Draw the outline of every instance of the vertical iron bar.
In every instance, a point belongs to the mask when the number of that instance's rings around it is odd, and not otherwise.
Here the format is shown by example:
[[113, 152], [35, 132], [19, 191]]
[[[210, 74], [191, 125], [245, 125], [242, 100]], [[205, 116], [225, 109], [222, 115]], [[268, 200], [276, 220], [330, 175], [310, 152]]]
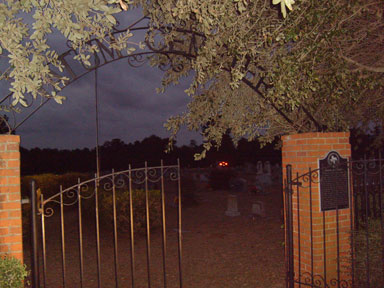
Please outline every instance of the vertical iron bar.
[[131, 166], [129, 163], [129, 189], [130, 209], [129, 207], [130, 213], [130, 239], [131, 269], [131, 278], [132, 288], [136, 287], [135, 286], [135, 264], [134, 235], [134, 230], [133, 207], [133, 203], [132, 192], [133, 194], [132, 185], [132, 173]]
[[339, 230], [339, 208], [337, 203], [336, 210], [336, 228], [337, 252], [337, 287], [340, 288], [340, 247]]
[[314, 259], [313, 252], [313, 220], [312, 193], [312, 171], [310, 167], [309, 169], [309, 193], [310, 191], [309, 195], [310, 199], [309, 198], [310, 206], [310, 230], [311, 248], [311, 284], [313, 287], [314, 283], [314, 276], [313, 257]]
[[366, 224], [365, 222], [366, 228], [366, 268], [367, 284], [366, 288], [370, 288], [370, 272], [369, 253], [369, 227], [368, 208], [368, 204], [369, 198], [368, 200], [367, 181], [367, 160], [365, 156], [364, 161], [364, 183], [365, 203], [365, 216]]
[[145, 191], [146, 211], [146, 229], [147, 235], [146, 239], [147, 257], [147, 270], [148, 288], [152, 287], [151, 286], [150, 267], [151, 253], [150, 248], [150, 223], [149, 210], [149, 206], [148, 177], [148, 171], [147, 162], [145, 162]]
[[37, 210], [36, 191], [36, 184], [34, 180], [32, 180], [31, 183], [31, 193], [30, 197], [31, 201], [31, 233], [32, 231], [31, 240], [32, 253], [31, 258], [31, 273], [32, 287], [34, 288], [38, 288], [40, 287], [39, 280], [39, 265], [38, 250], [37, 219]]
[[116, 288], [119, 287], [118, 278], [118, 249], [117, 234], [116, 207], [116, 195], [115, 178], [115, 174], [113, 169], [112, 171], [112, 183], [113, 191], [112, 189], [113, 197], [113, 223], [114, 229], [113, 233], [114, 243], [114, 255], [115, 275], [115, 282]]
[[[354, 227], [357, 229], [359, 225], [359, 218], [360, 214], [359, 207], [359, 192], [360, 192], [358, 180], [356, 179], [352, 179], [352, 181], [355, 181], [353, 186], [354, 188], [353, 194], [354, 196], [354, 217], [355, 220]], [[357, 176], [356, 178], [358, 178]], [[353, 167], [352, 168], [353, 170]], [[352, 174], [353, 176], [353, 173]]]
[[95, 97], [95, 116], [96, 134], [96, 168], [97, 178], [101, 177], [100, 176], [100, 166], [99, 143], [99, 120], [98, 101], [98, 69], [95, 69], [95, 77], [94, 81], [95, 81], [94, 85], [95, 85], [94, 89]]
[[284, 206], [284, 215], [285, 235], [285, 258], [286, 278], [286, 288], [289, 288], [289, 282], [290, 276], [289, 278], [290, 273], [289, 269], [289, 265], [288, 265], [290, 257], [288, 248], [289, 246], [289, 242], [288, 242], [290, 231], [290, 225], [288, 224], [288, 220], [289, 216], [288, 213], [288, 188], [287, 179], [284, 179], [284, 187], [283, 191], [284, 195], [283, 194]]
[[288, 213], [289, 217], [288, 221], [287, 221], [290, 228], [288, 243], [289, 241], [289, 248], [288, 246], [289, 252], [289, 287], [292, 288], [294, 287], [294, 272], [293, 245], [293, 228], [292, 197], [293, 192], [292, 189], [292, 167], [291, 165], [287, 165], [286, 170], [287, 175], [288, 191]]
[[82, 218], [81, 199], [81, 194], [80, 177], [78, 180], [78, 219], [79, 239], [79, 243], [80, 271], [80, 287], [82, 288], [83, 286], [84, 275], [83, 246], [83, 239], [82, 222]]
[[379, 203], [380, 215], [381, 233], [382, 261], [382, 275], [384, 275], [384, 216], [382, 195], [383, 191], [383, 185], [382, 181], [383, 181], [382, 177], [383, 177], [382, 169], [382, 165], [381, 150], [379, 153], [379, 179], [380, 183], [379, 196]]
[[[298, 182], [296, 186], [297, 196], [296, 194], [297, 202], [297, 216], [298, 234], [298, 238], [297, 236], [298, 242], [298, 256], [299, 254], [298, 261], [298, 275], [299, 287], [301, 287], [301, 242], [300, 244], [301, 239], [300, 235], [301, 231], [300, 220], [300, 194], [299, 186]], [[296, 176], [296, 182], [300, 181], [299, 180], [299, 174], [297, 171]]]
[[46, 244], [45, 225], [45, 218], [44, 211], [45, 213], [44, 202], [44, 197], [42, 193], [41, 195], [41, 214], [42, 232], [42, 239], [43, 265], [43, 286], [46, 287], [46, 272], [47, 274], [46, 265]]
[[166, 242], [167, 244], [166, 237], [166, 225], [165, 204], [165, 200], [164, 181], [164, 177], [163, 160], [161, 160], [161, 203], [162, 223], [162, 246], [163, 266], [163, 274], [164, 288], [168, 287], [167, 286], [166, 275]]
[[323, 221], [323, 259], [324, 279], [325, 287], [327, 287], [327, 268], [326, 261], [327, 263], [326, 248], [326, 232], [325, 225], [326, 227], [325, 220], [325, 211], [322, 211]]
[[180, 165], [180, 161], [181, 160], [177, 159], [178, 173], [178, 246], [179, 266], [179, 280], [180, 286], [178, 287], [182, 288], [183, 287], [182, 274], [182, 216], [181, 203], [182, 205], [181, 199], [182, 195], [181, 194], [181, 176]]
[[97, 174], [95, 176], [95, 217], [96, 233], [96, 237], [97, 267], [97, 274], [98, 284], [98, 288], [101, 288], [101, 269], [100, 250], [100, 236], [99, 217], [99, 204], [98, 200], [99, 184], [99, 178]]
[[63, 192], [62, 186], [60, 184], [60, 209], [61, 229], [61, 240], [62, 260], [62, 278], [63, 288], [67, 287], [66, 286], [66, 271], [65, 244], [65, 234], [64, 217], [64, 213], [63, 196], [62, 192]]
[[349, 197], [350, 217], [350, 224], [351, 238], [350, 236], [351, 244], [351, 267], [352, 287], [355, 287], [355, 281], [354, 276], [355, 271], [354, 266], [355, 262], [354, 261], [354, 222], [354, 218], [353, 211], [354, 203], [355, 199], [353, 199], [355, 186], [353, 184], [354, 179], [353, 178], [353, 163], [351, 159], [349, 159], [349, 166], [348, 164], [349, 170], [349, 179], [348, 183], [349, 183], [348, 189]]

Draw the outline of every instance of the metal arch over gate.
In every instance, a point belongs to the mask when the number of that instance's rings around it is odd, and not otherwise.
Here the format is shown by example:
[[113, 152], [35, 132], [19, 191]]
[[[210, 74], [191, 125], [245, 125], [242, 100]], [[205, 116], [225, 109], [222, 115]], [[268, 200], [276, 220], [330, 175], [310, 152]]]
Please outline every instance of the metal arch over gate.
[[384, 159], [372, 159], [356, 161], [349, 160], [341, 161], [334, 165], [322, 165], [320, 159], [320, 168], [315, 170], [308, 169], [307, 173], [292, 175], [291, 165], [287, 165], [284, 192], [286, 253], [286, 288], [302, 287], [325, 288], [369, 288], [384, 287]]
[[[192, 30], [187, 27], [175, 28], [178, 31], [184, 34], [184, 39], [180, 43], [185, 43], [186, 49], [181, 49], [175, 45], [165, 46], [160, 40], [153, 43], [147, 40], [150, 38], [163, 38], [169, 29], [169, 27], [158, 27], [151, 30], [148, 24], [148, 17], [144, 16], [125, 27], [116, 26], [107, 38], [110, 38], [111, 42], [121, 34], [127, 31], [135, 32], [140, 31], [145, 31], [148, 35], [144, 42], [145, 48], [132, 53], [116, 50], [103, 44], [99, 39], [92, 39], [86, 44], [97, 47], [98, 51], [90, 55], [89, 61], [92, 65], [88, 66], [82, 62], [74, 61], [73, 57], [77, 55], [77, 51], [72, 46], [71, 42], [67, 41], [68, 50], [59, 55], [59, 59], [64, 67], [62, 73], [50, 64], [50, 69], [55, 78], [51, 80], [60, 84], [62, 90], [84, 76], [89, 73], [108, 64], [121, 60], [126, 59], [129, 66], [134, 67], [139, 67], [149, 62], [154, 55], [164, 55], [168, 61], [158, 67], [164, 71], [171, 70], [176, 71], [182, 71], [183, 67], [178, 60], [178, 56], [187, 59], [192, 59], [196, 57], [197, 53], [198, 43], [204, 42], [204, 36], [201, 34]], [[4, 122], [11, 134], [51, 100], [49, 91], [45, 91], [47, 96], [38, 103], [30, 94], [25, 95], [27, 106], [22, 108], [31, 108], [31, 111], [22, 117], [22, 119], [17, 119], [17, 113], [21, 111], [21, 108], [12, 104], [12, 92], [0, 98], [0, 107], [4, 110], [6, 117], [0, 116], [0, 123]], [[66, 81], [61, 80], [62, 75], [66, 77]], [[47, 88], [55, 90], [52, 86]]]
[[[70, 236], [66, 234], [65, 215], [72, 214], [77, 221], [78, 265], [79, 282], [75, 287], [85, 287], [90, 280], [85, 277], [85, 255], [87, 243], [85, 241], [84, 220], [89, 227], [89, 211], [85, 210], [83, 206], [88, 201], [94, 202], [94, 207], [87, 205], [88, 209], [92, 209], [96, 247], [96, 261], [97, 287], [113, 287], [121, 287], [121, 279], [127, 278], [130, 273], [131, 282], [130, 287], [142, 287], [137, 285], [136, 269], [135, 236], [134, 218], [135, 206], [135, 197], [140, 191], [145, 194], [145, 227], [147, 283], [147, 287], [151, 287], [151, 229], [150, 225], [151, 201], [151, 190], [155, 188], [160, 194], [159, 200], [161, 219], [162, 242], [161, 246], [162, 254], [162, 286], [167, 288], [167, 252], [166, 189], [173, 185], [176, 202], [177, 218], [177, 258], [179, 287], [183, 287], [182, 274], [182, 239], [180, 166], [178, 161], [177, 165], [164, 166], [162, 161], [160, 166], [148, 168], [146, 162], [144, 168], [130, 168], [124, 171], [115, 172], [82, 182], [78, 179], [78, 184], [69, 187], [46, 199], [42, 195], [37, 200], [35, 182], [32, 183], [31, 199], [32, 207], [32, 250], [32, 288], [50, 287], [47, 279], [50, 272], [48, 268], [50, 264], [47, 259], [50, 252], [47, 248], [48, 233], [53, 231], [60, 231], [59, 243], [61, 252], [61, 275], [63, 287], [74, 287], [72, 282], [74, 275], [68, 276], [68, 254], [75, 251], [67, 251], [66, 239]], [[108, 286], [103, 285], [102, 277], [104, 265], [101, 261], [101, 252], [100, 199], [107, 194], [112, 199], [113, 253], [113, 267], [114, 281], [108, 280]], [[130, 272], [119, 270], [118, 235], [118, 193], [128, 193], [129, 201], [129, 213], [123, 217], [129, 217], [129, 226], [125, 230], [129, 231], [130, 263]], [[57, 222], [49, 225], [48, 220], [56, 217]], [[40, 269], [39, 264], [40, 260], [42, 264]], [[70, 263], [72, 267], [75, 263]]]
[[[98, 51], [91, 55], [89, 61], [92, 65], [88, 66], [81, 62], [73, 61], [73, 57], [77, 55], [77, 51], [72, 46], [70, 41], [67, 42], [68, 50], [58, 56], [63, 66], [63, 72], [59, 71], [51, 65], [50, 69], [55, 78], [52, 81], [59, 84], [62, 90], [90, 72], [116, 61], [126, 59], [129, 66], [134, 67], [139, 67], [147, 63], [156, 55], [164, 56], [165, 61], [158, 66], [163, 71], [170, 71], [181, 72], [184, 68], [180, 58], [187, 59], [191, 61], [197, 57], [198, 48], [204, 43], [206, 37], [202, 33], [193, 30], [193, 27], [187, 27], [183, 25], [176, 27], [162, 26], [164, 27], [149, 27], [148, 22], [148, 17], [144, 16], [123, 28], [121, 28], [118, 24], [108, 36], [112, 42], [122, 33], [129, 31], [133, 32], [142, 31], [146, 32], [145, 48], [130, 54], [126, 51], [119, 51], [105, 45], [98, 39], [91, 39], [87, 44], [97, 47]], [[30, 94], [25, 95], [26, 107], [16, 106], [12, 104], [12, 92], [0, 98], [0, 107], [5, 113], [5, 117], [0, 114], [0, 124], [5, 125], [9, 134], [11, 134], [51, 100], [50, 93], [55, 88], [49, 86], [45, 97], [38, 101]], [[256, 81], [252, 81], [247, 78], [243, 78], [242, 81], [261, 97], [267, 99], [262, 91], [271, 87], [264, 82], [264, 78], [256, 72], [248, 71]], [[162, 42], [162, 38], [166, 36], [170, 29], [174, 29], [184, 36], [167, 46]], [[273, 103], [271, 103], [272, 107], [289, 122], [292, 121]], [[31, 108], [30, 112], [17, 119], [17, 113], [26, 108]], [[66, 81], [61, 81], [62, 76], [68, 77]], [[153, 44], [147, 39], [156, 39]]]

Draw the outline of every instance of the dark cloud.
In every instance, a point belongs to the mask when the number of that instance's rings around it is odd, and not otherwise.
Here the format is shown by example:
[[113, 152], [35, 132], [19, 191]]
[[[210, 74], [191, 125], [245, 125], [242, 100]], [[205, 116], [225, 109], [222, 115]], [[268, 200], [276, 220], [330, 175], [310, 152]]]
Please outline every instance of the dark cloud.
[[[178, 114], [186, 109], [189, 98], [183, 91], [189, 86], [189, 79], [184, 80], [180, 85], [171, 87], [163, 94], [157, 94], [155, 88], [160, 87], [163, 72], [148, 65], [138, 68], [132, 68], [124, 59], [104, 66], [98, 70], [98, 84], [100, 131], [100, 143], [113, 138], [119, 138], [126, 142], [140, 140], [153, 134], [163, 137], [170, 136], [163, 126], [170, 116]], [[64, 89], [61, 94], [67, 97], [62, 106], [51, 100], [27, 121], [16, 130], [17, 134], [21, 135], [22, 146], [29, 148], [34, 147], [71, 148], [94, 147], [95, 143], [95, 113], [94, 72], [91, 72]], [[53, 33], [48, 42], [60, 53], [67, 50], [65, 39], [57, 33]], [[139, 8], [127, 14], [122, 14], [119, 19], [121, 26], [125, 27], [142, 16]], [[191, 139], [201, 139], [197, 133], [187, 132], [184, 128], [178, 138], [179, 144], [188, 144]], [[34, 105], [16, 116], [18, 121], [22, 120], [41, 103], [36, 99]], [[144, 32], [140, 30], [131, 40], [135, 42], [143, 41]], [[0, 91], [2, 95], [8, 94], [8, 86], [0, 82]], [[76, 72], [81, 71], [80, 65], [76, 64]]]
[[[189, 97], [183, 92], [188, 86], [188, 79], [178, 86], [171, 87], [163, 94], [157, 94], [155, 89], [160, 86], [162, 72], [150, 67], [133, 68], [123, 61], [107, 65], [98, 71], [98, 85], [100, 133], [100, 143], [113, 138], [119, 138], [126, 142], [135, 142], [153, 134], [163, 137], [169, 137], [168, 133], [163, 126], [165, 122], [170, 116], [178, 114], [185, 110]], [[45, 147], [72, 148], [93, 147], [95, 142], [95, 110], [94, 73], [92, 72], [86, 76], [70, 85], [61, 93], [68, 97], [61, 106], [52, 100], [16, 131], [22, 138], [22, 145], [26, 147]], [[198, 134], [183, 130], [178, 139], [178, 144], [188, 144], [191, 139], [199, 139]]]

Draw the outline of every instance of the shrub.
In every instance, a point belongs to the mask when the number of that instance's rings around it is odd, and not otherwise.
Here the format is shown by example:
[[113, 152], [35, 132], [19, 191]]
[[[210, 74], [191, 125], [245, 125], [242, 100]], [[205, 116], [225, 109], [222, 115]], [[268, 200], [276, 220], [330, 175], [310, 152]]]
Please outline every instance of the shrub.
[[356, 280], [358, 287], [364, 287], [367, 277], [366, 273], [367, 261], [367, 242], [366, 240], [367, 228], [369, 233], [368, 236], [369, 241], [368, 251], [369, 255], [370, 279], [370, 287], [384, 287], [384, 276], [382, 273], [383, 266], [382, 259], [382, 239], [381, 233], [384, 233], [381, 228], [380, 219], [375, 220], [370, 220], [368, 225], [353, 232], [354, 234], [355, 258], [354, 267], [355, 265], [355, 272]]
[[[67, 188], [78, 183], [79, 178], [83, 180], [89, 179], [91, 176], [91, 174], [83, 173], [69, 173], [58, 175], [46, 173], [46, 174], [26, 176], [21, 177], [21, 193], [23, 198], [30, 198], [31, 185], [31, 181], [35, 179], [36, 185], [36, 189], [40, 188], [43, 194], [45, 199], [56, 194], [60, 191], [60, 185], [62, 185], [63, 189]], [[22, 207], [22, 213], [23, 237], [29, 237], [30, 229], [30, 224], [31, 204], [24, 204]]]
[[46, 174], [23, 176], [21, 179], [21, 191], [23, 197], [29, 197], [31, 188], [31, 181], [35, 179], [36, 185], [36, 189], [40, 188], [43, 194], [45, 199], [49, 197], [54, 195], [60, 191], [60, 185], [62, 185], [63, 189], [67, 188], [78, 183], [78, 179], [86, 180], [91, 178], [93, 176], [88, 173], [69, 173], [58, 175], [48, 173]]
[[23, 287], [23, 281], [28, 274], [26, 270], [26, 266], [24, 265], [17, 259], [6, 256], [4, 257], [0, 257], [0, 288], [19, 288]]
[[[125, 232], [130, 231], [130, 203], [129, 192], [126, 190], [118, 190], [116, 193], [116, 219], [119, 230]], [[145, 190], [133, 190], [132, 198], [133, 202], [133, 214], [134, 228], [135, 232], [142, 233], [146, 232], [146, 213]], [[161, 223], [161, 196], [159, 190], [149, 190], [149, 211], [150, 227], [153, 228], [157, 226]], [[103, 191], [100, 194], [100, 220], [109, 224], [113, 222], [113, 205], [112, 192]]]

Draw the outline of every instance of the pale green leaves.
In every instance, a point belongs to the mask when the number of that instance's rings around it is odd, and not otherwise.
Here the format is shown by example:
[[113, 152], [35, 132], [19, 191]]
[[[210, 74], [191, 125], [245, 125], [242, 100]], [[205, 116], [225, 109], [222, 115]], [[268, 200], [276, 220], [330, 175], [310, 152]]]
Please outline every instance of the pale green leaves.
[[[177, 1], [176, 9], [171, 0], [161, 0], [150, 2], [142, 1], [155, 26], [170, 25], [174, 28], [188, 29], [203, 35], [202, 40], [196, 46], [196, 54], [182, 62], [184, 69], [180, 72], [168, 70], [163, 81], [164, 86], [176, 83], [180, 76], [192, 71], [193, 79], [191, 86], [186, 91], [192, 99], [186, 112], [178, 117], [171, 117], [166, 126], [174, 136], [182, 124], [190, 129], [202, 131], [207, 150], [213, 145], [220, 143], [222, 135], [229, 129], [234, 138], [245, 137], [250, 139], [261, 136], [267, 141], [281, 134], [315, 131], [326, 128], [330, 131], [343, 130], [356, 123], [355, 111], [361, 110], [360, 102], [371, 98], [375, 94], [382, 98], [375, 99], [376, 103], [382, 103], [384, 80], [363, 71], [355, 64], [339, 60], [340, 51], [355, 49], [354, 59], [359, 59], [367, 54], [364, 49], [371, 53], [368, 63], [375, 63], [375, 59], [383, 59], [380, 47], [382, 47], [382, 19], [371, 21], [379, 2], [372, 0], [368, 0], [372, 11], [363, 15], [350, 26], [345, 24], [360, 14], [362, 2], [345, 0], [300, 1], [296, 10], [292, 0], [272, 0], [273, 5], [279, 4], [283, 18], [270, 7], [271, 1], [259, 0], [248, 1], [232, 0]], [[174, 29], [163, 39], [166, 44], [178, 45], [181, 50], [190, 51], [188, 33], [179, 33]], [[367, 24], [374, 28], [369, 37], [376, 34], [378, 40], [377, 51], [368, 48], [370, 41], [357, 42], [353, 36], [355, 28], [360, 28], [356, 34], [358, 39], [365, 34]], [[173, 58], [165, 59], [160, 56], [153, 58], [151, 63], [158, 66], [172, 63]], [[258, 85], [260, 78], [269, 86], [260, 85], [257, 90], [245, 87], [246, 79], [254, 88]], [[384, 119], [384, 107], [381, 116], [376, 119]], [[360, 113], [365, 116], [373, 113]], [[287, 18], [287, 10], [291, 11]], [[193, 40], [199, 41], [199, 36]]]
[[53, 91], [51, 92], [51, 96], [55, 101], [55, 102], [59, 104], [63, 104], [63, 100], [67, 99], [66, 98], [66, 97], [58, 95], [57, 95], [55, 91]]
[[276, 5], [280, 3], [281, 9], [282, 14], [284, 18], [286, 18], [287, 12], [286, 8], [287, 8], [292, 11], [292, 4], [296, 3], [295, 2], [294, 0], [274, 0], [272, 1], [273, 5]]
[[[63, 68], [58, 55], [49, 45], [47, 39], [55, 31], [54, 37], [58, 37], [57, 31], [70, 41], [72, 47], [77, 53], [77, 60], [87, 66], [91, 65], [89, 57], [97, 48], [86, 44], [90, 39], [96, 38], [116, 50], [127, 49], [127, 41], [133, 35], [129, 31], [120, 35], [116, 40], [108, 36], [113, 26], [117, 23], [114, 15], [122, 10], [118, 0], [54, 0], [3, 0], [0, 4], [0, 47], [1, 61], [8, 60], [8, 65], [2, 61], [2, 67], [8, 66], [0, 76], [0, 80], [9, 82], [13, 96], [12, 106], [19, 104], [23, 106], [27, 105], [23, 95], [30, 93], [33, 97], [52, 97], [59, 104], [65, 99], [61, 96], [47, 94], [44, 90], [53, 91], [59, 91], [65, 85], [66, 77], [51, 73], [52, 69], [62, 72]], [[131, 1], [124, 1], [126, 9]], [[32, 23], [29, 21], [33, 18]]]
[[236, 4], [238, 12], [241, 13], [245, 12], [248, 6], [248, 1], [246, 0], [233, 0]]

